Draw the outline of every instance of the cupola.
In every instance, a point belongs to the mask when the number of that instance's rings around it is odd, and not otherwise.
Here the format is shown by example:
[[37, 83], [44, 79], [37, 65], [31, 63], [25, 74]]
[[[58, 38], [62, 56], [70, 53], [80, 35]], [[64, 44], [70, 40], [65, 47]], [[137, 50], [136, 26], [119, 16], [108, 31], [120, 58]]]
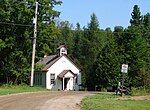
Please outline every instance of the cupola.
[[57, 53], [58, 51], [59, 56], [66, 55], [67, 55], [67, 49], [65, 45], [62, 45], [57, 48]]

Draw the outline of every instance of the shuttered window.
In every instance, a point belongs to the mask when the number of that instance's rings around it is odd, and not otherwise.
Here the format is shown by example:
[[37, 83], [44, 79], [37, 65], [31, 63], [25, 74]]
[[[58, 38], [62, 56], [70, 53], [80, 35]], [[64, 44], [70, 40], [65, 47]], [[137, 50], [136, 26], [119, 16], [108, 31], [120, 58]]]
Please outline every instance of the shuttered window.
[[55, 73], [51, 73], [50, 76], [50, 84], [55, 84]]

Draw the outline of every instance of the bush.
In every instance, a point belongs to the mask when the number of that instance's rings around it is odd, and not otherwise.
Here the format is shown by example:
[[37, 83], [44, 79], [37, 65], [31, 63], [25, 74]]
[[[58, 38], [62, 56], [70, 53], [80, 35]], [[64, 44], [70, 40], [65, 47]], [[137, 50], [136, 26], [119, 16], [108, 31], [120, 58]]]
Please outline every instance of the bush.
[[135, 96], [140, 95], [150, 95], [150, 88], [140, 87], [136, 88], [132, 88], [131, 91], [131, 95]]

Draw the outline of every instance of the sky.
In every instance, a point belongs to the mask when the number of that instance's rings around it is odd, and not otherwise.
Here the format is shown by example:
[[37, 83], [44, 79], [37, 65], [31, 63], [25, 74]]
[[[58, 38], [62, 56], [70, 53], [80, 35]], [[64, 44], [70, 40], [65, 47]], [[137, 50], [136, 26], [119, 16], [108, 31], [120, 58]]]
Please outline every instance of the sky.
[[133, 10], [133, 6], [137, 4], [140, 8], [141, 14], [144, 15], [149, 12], [150, 14], [150, 0], [60, 0], [63, 2], [60, 6], [56, 6], [55, 9], [61, 12], [60, 16], [60, 20], [67, 21], [68, 21], [74, 25], [75, 27], [76, 25], [76, 23], [79, 22], [81, 26], [81, 27], [86, 26], [90, 21], [90, 17], [92, 13], [95, 13], [98, 19], [100, 28], [103, 29], [107, 29], [105, 28], [109, 27], [112, 29], [116, 26], [122, 26], [125, 28], [131, 24], [129, 22], [131, 18], [131, 14]]

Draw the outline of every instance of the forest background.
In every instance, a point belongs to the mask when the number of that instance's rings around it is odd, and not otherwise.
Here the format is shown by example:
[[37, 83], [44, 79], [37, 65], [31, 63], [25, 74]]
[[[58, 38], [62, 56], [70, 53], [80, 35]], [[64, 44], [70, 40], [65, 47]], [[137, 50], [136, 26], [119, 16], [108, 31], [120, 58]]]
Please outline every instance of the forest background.
[[[62, 13], [54, 10], [54, 6], [63, 4], [61, 3], [63, 2], [54, 0], [49, 1], [45, 0], [38, 0], [39, 4], [38, 15], [38, 31], [37, 35], [36, 56], [35, 62], [41, 59], [45, 55], [50, 55], [56, 53], [57, 47], [63, 44], [67, 46], [68, 50], [68, 54], [80, 67], [82, 71], [82, 78], [83, 86], [88, 88], [88, 90], [94, 90], [96, 85], [103, 88], [110, 86], [116, 86], [121, 79], [122, 78], [121, 67], [122, 64], [129, 64], [128, 72], [125, 76], [125, 83], [127, 86], [138, 87], [150, 87], [150, 14], [141, 15], [140, 8], [138, 5], [133, 6], [133, 10], [131, 14], [130, 24], [126, 29], [121, 26], [115, 26], [113, 32], [109, 27], [105, 29], [101, 29], [99, 21], [96, 16], [96, 14], [91, 14], [91, 18], [89, 22], [86, 27], [81, 28], [78, 22], [75, 27], [68, 21], [62, 21], [58, 20], [59, 16]], [[29, 84], [30, 75], [31, 67], [32, 45], [33, 37], [33, 20], [35, 8], [35, 4], [34, 0], [1, 0], [0, 3], [0, 83], [5, 84], [19, 84], [24, 83]]]

